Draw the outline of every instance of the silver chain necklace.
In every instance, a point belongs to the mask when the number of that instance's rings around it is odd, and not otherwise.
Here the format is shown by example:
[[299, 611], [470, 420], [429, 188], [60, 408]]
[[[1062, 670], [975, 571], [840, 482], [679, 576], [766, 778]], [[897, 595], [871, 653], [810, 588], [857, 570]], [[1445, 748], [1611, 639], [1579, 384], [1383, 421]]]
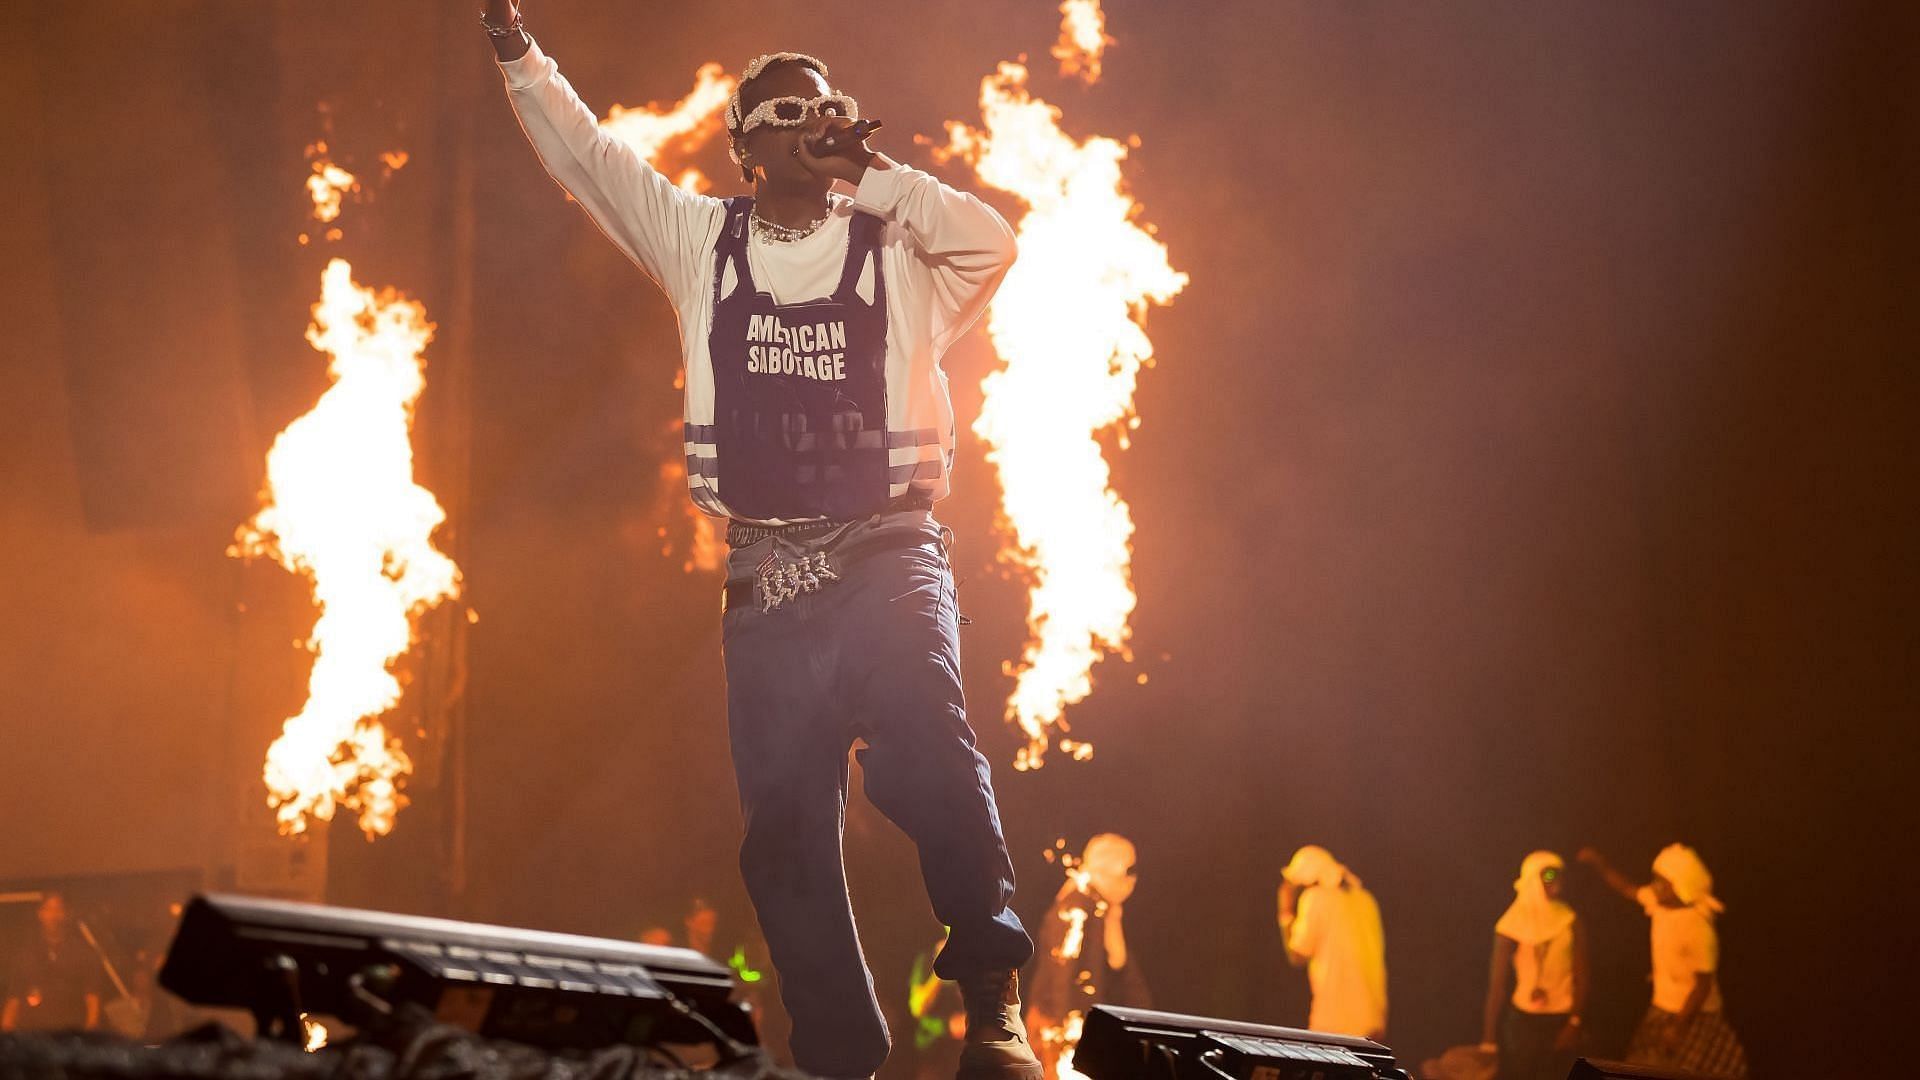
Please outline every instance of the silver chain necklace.
[[814, 220], [804, 226], [785, 226], [765, 220], [758, 214], [757, 207], [750, 217], [750, 226], [755, 237], [771, 243], [790, 243], [814, 234], [832, 215], [831, 208]]

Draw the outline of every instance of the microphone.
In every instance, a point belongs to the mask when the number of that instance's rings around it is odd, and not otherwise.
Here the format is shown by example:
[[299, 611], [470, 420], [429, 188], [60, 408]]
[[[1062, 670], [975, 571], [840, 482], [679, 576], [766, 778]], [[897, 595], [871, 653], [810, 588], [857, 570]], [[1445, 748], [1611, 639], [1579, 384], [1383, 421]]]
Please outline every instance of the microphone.
[[863, 119], [855, 122], [848, 128], [827, 134], [813, 143], [812, 152], [817, 156], [823, 156], [837, 152], [849, 145], [857, 144], [884, 126], [881, 120], [875, 119]]

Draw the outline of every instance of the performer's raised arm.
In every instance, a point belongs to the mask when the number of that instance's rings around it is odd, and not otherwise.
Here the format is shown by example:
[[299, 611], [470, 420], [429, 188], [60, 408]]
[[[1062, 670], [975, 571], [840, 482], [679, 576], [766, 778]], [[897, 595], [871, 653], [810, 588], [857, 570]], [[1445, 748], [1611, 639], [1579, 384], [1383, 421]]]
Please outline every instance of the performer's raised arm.
[[547, 171], [586, 211], [606, 236], [675, 298], [694, 283], [675, 279], [710, 242], [722, 215], [719, 201], [681, 190], [642, 159], [630, 146], [601, 129], [594, 113], [580, 100], [555, 64], [521, 28], [514, 0], [488, 0], [486, 22], [516, 115]]
[[1634, 882], [1616, 869], [1598, 849], [1588, 846], [1580, 849], [1576, 856], [1578, 861], [1591, 867], [1602, 879], [1610, 889], [1626, 899], [1637, 902], [1639, 892], [1644, 886]]
[[[516, 111], [547, 168], [616, 243], [663, 284], [679, 316], [685, 395], [683, 414], [688, 487], [702, 511], [730, 518], [723, 623], [729, 737], [745, 825], [740, 862], [791, 1019], [794, 1063], [816, 1077], [869, 1077], [886, 1061], [890, 1041], [845, 893], [839, 796], [852, 730], [866, 742], [858, 757], [869, 797], [914, 839], [933, 910], [951, 931], [934, 971], [957, 984], [966, 1019], [960, 1080], [1044, 1080], [1022, 1018], [1018, 974], [1034, 947], [1012, 906], [1014, 878], [985, 760], [964, 721], [954, 586], [933, 504], [947, 493], [955, 427], [939, 352], [980, 311], [1013, 257], [1012, 233], [986, 205], [877, 155], [866, 143], [879, 121], [861, 122], [857, 100], [828, 82], [825, 62], [799, 52], [765, 52], [746, 65], [724, 115], [729, 151], [754, 192], [723, 201], [681, 192], [601, 128], [536, 45], [518, 29], [510, 0], [489, 0], [488, 19]], [[837, 182], [860, 192], [857, 205], [831, 191]]]
[[952, 188], [931, 175], [882, 158], [859, 179], [854, 206], [899, 225], [911, 239], [929, 273], [935, 314], [935, 348], [940, 352], [969, 327], [985, 307], [1017, 255], [1014, 234], [1004, 218], [977, 197]]

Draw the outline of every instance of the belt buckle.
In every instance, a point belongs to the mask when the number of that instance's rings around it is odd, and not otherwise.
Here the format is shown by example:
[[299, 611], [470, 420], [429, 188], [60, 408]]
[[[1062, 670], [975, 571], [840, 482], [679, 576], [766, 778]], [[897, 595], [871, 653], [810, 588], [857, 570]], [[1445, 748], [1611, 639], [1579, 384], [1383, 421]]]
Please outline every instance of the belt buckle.
[[826, 585], [841, 579], [823, 550], [789, 557], [777, 544], [757, 566], [754, 588], [756, 598], [762, 613], [770, 613], [802, 594], [817, 592]]

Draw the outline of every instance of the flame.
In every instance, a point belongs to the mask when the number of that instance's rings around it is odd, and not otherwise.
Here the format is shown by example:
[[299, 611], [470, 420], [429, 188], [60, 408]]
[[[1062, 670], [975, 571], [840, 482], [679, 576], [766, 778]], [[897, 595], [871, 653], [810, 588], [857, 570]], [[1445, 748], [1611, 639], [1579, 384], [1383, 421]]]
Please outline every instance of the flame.
[[1080, 1009], [1069, 1010], [1060, 1024], [1043, 1026], [1032, 1034], [1035, 1042], [1042, 1051], [1043, 1060], [1050, 1054], [1053, 1059], [1047, 1080], [1091, 1080], [1073, 1067], [1077, 1044], [1083, 1033], [1085, 1015]]
[[1080, 957], [1084, 942], [1084, 930], [1088, 915], [1087, 909], [1075, 907], [1061, 912], [1060, 917], [1068, 926], [1059, 949], [1054, 955], [1061, 960], [1072, 960]]
[[659, 484], [656, 496], [643, 521], [649, 524], [673, 517], [677, 510], [684, 516], [682, 527], [672, 527], [665, 523], [654, 525], [652, 533], [662, 558], [671, 558], [678, 552], [683, 553], [682, 568], [684, 573], [713, 572], [722, 569], [728, 552], [722, 530], [722, 520], [698, 511], [687, 497], [683, 427], [677, 418], [661, 427], [658, 443], [664, 458], [658, 469]]
[[[667, 170], [670, 156], [689, 154], [724, 131], [722, 111], [738, 83], [718, 62], [709, 62], [696, 69], [694, 87], [672, 106], [653, 102], [637, 109], [614, 105], [600, 122], [601, 128], [626, 143], [657, 169]], [[698, 510], [686, 497], [685, 457], [679, 437], [679, 423], [673, 424], [673, 448], [661, 470], [663, 484], [687, 519], [689, 535], [683, 572], [716, 572], [724, 563], [727, 551], [718, 520]], [[684, 166], [673, 181], [683, 190], [700, 194], [712, 188], [711, 181], [698, 167]], [[658, 528], [662, 556], [671, 556], [676, 549], [664, 524]], [[676, 377], [675, 389], [684, 388], [684, 372]]]
[[[1085, 908], [1078, 906], [1061, 910], [1058, 917], [1068, 924], [1060, 946], [1052, 955], [1057, 961], [1078, 960], [1083, 950], [1085, 924], [1089, 915]], [[1091, 897], [1091, 872], [1084, 868], [1079, 858], [1063, 850], [1064, 839], [1045, 854], [1049, 861], [1054, 861], [1056, 851], [1066, 880], [1066, 888], [1080, 895]], [[1099, 911], [1104, 914], [1104, 902]]]
[[692, 526], [692, 535], [689, 547], [689, 556], [682, 569], [689, 574], [695, 571], [718, 572], [724, 567], [729, 550], [718, 518], [695, 510], [690, 515]]
[[304, 1045], [305, 1052], [312, 1053], [324, 1048], [328, 1043], [328, 1030], [322, 1023], [303, 1013], [300, 1017], [305, 1036]]
[[1115, 42], [1105, 34], [1105, 17], [1098, 0], [1062, 0], [1059, 9], [1062, 15], [1060, 36], [1050, 54], [1061, 62], [1061, 75], [1068, 77], [1079, 76], [1087, 85], [1097, 82], [1101, 74], [1101, 63], [1106, 46]]
[[[1050, 1080], [1089, 1080], [1072, 1067], [1074, 1052], [1082, 1032], [1084, 1013], [1071, 1009], [1058, 1025], [1047, 1025], [1034, 1034], [1038, 1044], [1053, 1054], [1053, 1062]], [[1051, 952], [1050, 958], [1055, 964], [1067, 965], [1080, 959], [1084, 948], [1086, 925], [1090, 914], [1085, 907], [1075, 906], [1061, 910], [1057, 916], [1067, 924], [1060, 946]], [[1079, 858], [1066, 851], [1065, 839], [1061, 838], [1044, 854], [1048, 861], [1059, 861], [1065, 876], [1066, 890], [1091, 897], [1091, 872], [1084, 868]], [[1075, 981], [1076, 988], [1083, 994], [1093, 994], [1090, 972], [1082, 970]], [[1102, 901], [1096, 903], [1094, 914], [1104, 916], [1107, 904]]]
[[[350, 195], [355, 201], [372, 197], [372, 191], [365, 186], [357, 175], [331, 160], [329, 143], [323, 138], [307, 146], [305, 152], [310, 164], [311, 172], [305, 182], [312, 204], [312, 218], [323, 224], [332, 224], [340, 217], [344, 202]], [[381, 166], [379, 180], [384, 182], [408, 164], [410, 157], [405, 150], [390, 150], [377, 155]], [[339, 240], [343, 234], [337, 226], [323, 233], [326, 240]], [[311, 242], [311, 236], [302, 232], [297, 240], [303, 247]], [[327, 111], [323, 103], [322, 114]]]
[[1060, 110], [1028, 93], [1026, 67], [1005, 62], [981, 83], [982, 130], [949, 122], [943, 156], [963, 156], [984, 183], [1019, 197], [1029, 208], [1016, 224], [1020, 253], [989, 310], [988, 333], [1004, 366], [984, 378], [982, 410], [974, 426], [1001, 481], [1003, 518], [1010, 533], [1000, 557], [1030, 575], [1028, 642], [1017, 665], [1005, 715], [1028, 739], [1014, 762], [1018, 769], [1040, 768], [1050, 741], [1076, 761], [1091, 756], [1092, 745], [1065, 737], [1064, 709], [1092, 692], [1091, 666], [1112, 651], [1125, 655], [1135, 597], [1130, 581], [1131, 516], [1127, 504], [1111, 488], [1100, 438], [1139, 426], [1132, 402], [1139, 369], [1152, 360], [1153, 347], [1142, 326], [1148, 304], [1166, 304], [1189, 280], [1170, 266], [1166, 249], [1136, 218], [1140, 207], [1124, 190], [1120, 166], [1128, 146], [1107, 136], [1076, 140], [1059, 129]]
[[[660, 168], [667, 152], [689, 153], [724, 129], [721, 114], [737, 83], [718, 62], [708, 62], [695, 71], [695, 84], [686, 96], [670, 106], [653, 103], [635, 109], [614, 104], [599, 126], [631, 147], [644, 159]], [[690, 166], [683, 170], [675, 182], [685, 190], [700, 192], [711, 186], [705, 174]]]
[[1074, 1068], [1073, 1063], [1078, 1042], [1083, 1032], [1084, 1014], [1079, 1010], [1070, 1010], [1060, 1029], [1047, 1029], [1056, 1033], [1060, 1049], [1054, 1064], [1054, 1080], [1091, 1080]]
[[263, 773], [282, 833], [303, 833], [310, 818], [329, 821], [339, 806], [355, 811], [368, 838], [388, 833], [404, 800], [398, 783], [411, 772], [411, 761], [377, 718], [399, 701], [402, 686], [389, 666], [414, 642], [412, 616], [459, 593], [459, 569], [430, 539], [446, 516], [431, 492], [414, 482], [410, 434], [414, 404], [424, 387], [422, 352], [435, 331], [422, 306], [389, 290], [377, 293], [352, 282], [350, 264], [336, 257], [326, 266], [307, 341], [330, 358], [331, 385], [313, 407], [279, 433], [267, 458], [267, 479], [261, 510], [238, 530], [230, 555], [270, 555], [288, 570], [309, 576], [320, 613], [307, 645], [315, 655], [307, 701], [268, 750]]
[[360, 191], [360, 185], [354, 174], [327, 160], [322, 159], [312, 162], [312, 173], [307, 179], [307, 187], [313, 202], [313, 217], [321, 223], [331, 223], [340, 216], [344, 195]]

